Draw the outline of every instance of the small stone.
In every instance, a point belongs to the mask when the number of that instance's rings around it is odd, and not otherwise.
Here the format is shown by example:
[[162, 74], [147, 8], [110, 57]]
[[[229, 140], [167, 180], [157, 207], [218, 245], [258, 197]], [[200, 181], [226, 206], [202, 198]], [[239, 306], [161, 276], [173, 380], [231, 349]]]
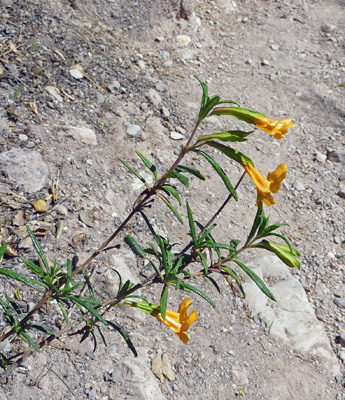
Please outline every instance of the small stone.
[[169, 59], [170, 57], [170, 53], [166, 51], [162, 51], [161, 54], [161, 56], [165, 59]]
[[273, 44], [270, 46], [273, 51], [278, 51], [279, 49], [279, 45], [275, 44]]
[[159, 81], [156, 85], [156, 90], [160, 92], [165, 92], [167, 89], [166, 85], [160, 82]]
[[343, 362], [344, 364], [345, 362], [345, 351], [340, 351], [339, 353], [339, 357]]
[[79, 140], [84, 143], [87, 144], [97, 145], [97, 140], [95, 132], [92, 129], [84, 127], [78, 128], [80, 127], [69, 127], [67, 132], [76, 140]]
[[48, 173], [48, 166], [43, 160], [41, 155], [37, 152], [24, 150], [15, 148], [7, 152], [0, 153], [0, 162], [2, 171], [6, 173], [11, 182], [15, 183], [17, 185], [23, 185], [26, 191], [32, 193], [39, 191], [44, 186]]
[[24, 134], [20, 134], [18, 137], [18, 139], [22, 142], [27, 142], [28, 140], [28, 136]]
[[253, 63], [252, 59], [248, 59], [244, 62], [247, 64], [250, 65], [254, 64]]
[[261, 61], [261, 65], [265, 66], [269, 66], [270, 64], [268, 60], [266, 59], [264, 59]]
[[317, 152], [316, 155], [316, 160], [321, 163], [325, 163], [327, 159], [327, 155]]
[[345, 332], [341, 332], [339, 336], [336, 337], [336, 343], [338, 343], [343, 347], [345, 347]]
[[35, 147], [35, 143], [32, 141], [28, 141], [27, 146], [26, 144], [26, 148], [31, 149]]
[[336, 298], [335, 297], [334, 302], [338, 307], [343, 308], [345, 309], [345, 298]]
[[191, 38], [189, 36], [185, 35], [178, 35], [177, 37], [176, 35], [176, 40], [178, 41], [180, 45], [185, 46], [186, 46], [191, 42]]
[[57, 88], [53, 86], [46, 86], [45, 89], [49, 94], [59, 102], [61, 103], [63, 102], [63, 98], [59, 93]]
[[185, 138], [183, 135], [177, 132], [171, 132], [171, 134], [170, 135], [173, 140], [181, 140]]
[[305, 189], [305, 187], [303, 183], [299, 181], [296, 181], [293, 185], [296, 190], [300, 191], [304, 191]]
[[336, 29], [336, 25], [326, 24], [324, 24], [321, 28], [322, 32], [326, 33], [330, 33], [334, 31]]
[[72, 69], [70, 70], [69, 71], [70, 75], [76, 79], [82, 79], [84, 76], [82, 72], [80, 70], [76, 69]]
[[62, 215], [66, 216], [68, 215], [68, 211], [66, 207], [64, 205], [60, 204], [56, 207], [55, 206], [55, 211], [61, 214]]
[[334, 236], [333, 239], [334, 243], [339, 244], [341, 243], [341, 240], [339, 236]]
[[337, 195], [340, 197], [345, 199], [345, 186], [342, 186], [338, 192]]
[[161, 103], [162, 99], [160, 95], [156, 90], [151, 88], [152, 89], [149, 89], [147, 96], [148, 100], [155, 106], [157, 106]]
[[163, 106], [161, 111], [164, 118], [168, 118], [170, 115], [170, 113], [168, 109], [164, 106]]
[[162, 36], [159, 36], [155, 38], [155, 41], [158, 42], [162, 42], [166, 39]]
[[170, 61], [164, 62], [164, 66], [167, 67], [171, 67], [173, 65], [173, 61], [172, 60], [168, 60]]
[[127, 127], [127, 134], [132, 137], [137, 137], [141, 130], [141, 127], [138, 125], [132, 124], [128, 124]]
[[178, 384], [174, 382], [171, 386], [172, 390], [176, 392], [180, 389], [179, 388]]
[[137, 62], [138, 66], [142, 69], [145, 69], [146, 67], [146, 65], [144, 61], [142, 60], [138, 60]]
[[147, 111], [148, 110], [148, 106], [147, 103], [143, 103], [140, 105], [140, 109], [143, 111]]

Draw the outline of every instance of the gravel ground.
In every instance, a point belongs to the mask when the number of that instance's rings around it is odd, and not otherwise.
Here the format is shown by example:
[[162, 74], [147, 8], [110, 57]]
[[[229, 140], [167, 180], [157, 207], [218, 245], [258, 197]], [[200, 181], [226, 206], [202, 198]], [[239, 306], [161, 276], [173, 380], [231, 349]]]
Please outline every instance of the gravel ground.
[[[200, 86], [192, 75], [197, 75], [208, 83], [211, 92], [236, 101], [244, 107], [257, 110], [277, 119], [292, 118], [298, 125], [279, 142], [258, 131], [237, 148], [255, 160], [255, 165], [265, 174], [284, 161], [290, 168], [281, 192], [275, 195], [278, 204], [266, 210], [273, 222], [286, 221], [291, 227], [284, 230], [302, 255], [302, 271], [291, 271], [303, 285], [318, 319], [322, 321], [343, 374], [345, 358], [344, 341], [340, 340], [345, 331], [344, 233], [345, 163], [344, 141], [345, 93], [345, 5], [344, 1], [263, 1], [196, 1], [192, 13], [192, 2], [139, 1], [59, 0], [52, 2], [1, 0], [0, 5], [0, 152], [36, 151], [42, 155], [41, 169], [32, 163], [32, 179], [14, 182], [2, 171], [1, 180], [1, 236], [4, 241], [15, 229], [14, 215], [25, 209], [27, 221], [36, 221], [43, 233], [39, 240], [48, 257], [64, 260], [77, 254], [80, 261], [100, 245], [129, 212], [140, 191], [137, 182], [115, 158], [120, 157], [140, 170], [144, 170], [135, 149], [155, 161], [160, 172], [170, 165], [193, 127], [200, 101]], [[202, 289], [216, 301], [217, 310], [193, 296], [193, 307], [198, 310], [199, 320], [191, 329], [192, 337], [187, 346], [157, 321], [133, 311], [115, 310], [111, 316], [129, 332], [140, 356], [136, 360], [115, 331], [104, 328], [105, 346], [97, 332], [97, 350], [92, 341], [81, 342], [71, 336], [31, 357], [0, 388], [0, 397], [6, 399], [215, 399], [224, 400], [242, 396], [248, 399], [345, 399], [344, 375], [332, 376], [317, 358], [296, 351], [278, 342], [252, 318], [243, 299], [234, 296], [226, 285], [221, 284], [222, 294], [205, 285]], [[207, 221], [227, 195], [221, 183], [203, 160], [190, 155], [188, 164], [205, 171], [206, 183], [193, 179], [185, 194], [198, 221]], [[255, 214], [255, 188], [248, 178], [239, 189], [240, 202], [228, 205], [217, 222], [216, 239], [226, 241], [231, 237], [242, 239]], [[142, 276], [143, 267], [122, 242], [120, 251], [112, 250], [101, 255], [95, 263], [94, 285], [98, 294], [107, 298], [115, 293], [117, 278], [112, 268], [125, 264], [130, 276]], [[187, 233], [173, 217], [155, 204], [149, 214], [158, 233], [173, 235], [179, 242], [187, 238]], [[36, 259], [30, 242], [24, 239], [12, 246], [20, 257], [8, 257], [3, 265], [28, 275], [20, 258]], [[59, 186], [60, 208], [40, 218], [30, 203], [47, 197], [53, 185]], [[158, 380], [151, 372], [152, 358], [163, 353], [170, 361], [176, 378]], [[125, 229], [143, 243], [150, 239], [144, 224], [137, 216]], [[62, 322], [53, 303], [36, 318], [55, 328]], [[205, 132], [242, 126], [239, 122], [211, 119], [200, 131]], [[222, 159], [224, 169], [235, 183], [241, 173], [237, 165]], [[23, 307], [32, 307], [39, 298], [22, 288]], [[16, 285], [1, 278], [1, 298], [17, 289]], [[158, 303], [160, 289], [153, 286], [141, 294]], [[179, 292], [171, 292], [170, 307], [175, 310], [183, 297]], [[57, 220], [65, 221], [61, 239], [56, 239]], [[38, 190], [33, 188], [40, 178], [33, 178], [36, 169], [45, 180]], [[245, 261], [254, 259], [260, 253], [249, 253]]]

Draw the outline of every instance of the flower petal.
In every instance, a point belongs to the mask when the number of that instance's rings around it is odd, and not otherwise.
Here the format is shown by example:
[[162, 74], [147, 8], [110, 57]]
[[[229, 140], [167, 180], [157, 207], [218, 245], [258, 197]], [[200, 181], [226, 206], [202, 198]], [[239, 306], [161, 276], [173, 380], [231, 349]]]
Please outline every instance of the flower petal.
[[270, 191], [273, 193], [277, 193], [279, 190], [281, 186], [282, 182], [285, 178], [287, 174], [288, 169], [287, 164], [283, 163], [278, 166], [274, 172], [269, 172], [268, 175], [268, 179], [271, 183], [270, 184]]

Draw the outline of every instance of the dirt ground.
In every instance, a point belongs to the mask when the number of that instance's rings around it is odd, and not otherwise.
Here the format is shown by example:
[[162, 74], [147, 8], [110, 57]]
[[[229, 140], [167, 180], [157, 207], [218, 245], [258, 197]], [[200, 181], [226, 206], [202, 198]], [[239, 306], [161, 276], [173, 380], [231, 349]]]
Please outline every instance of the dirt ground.
[[[156, 162], [160, 173], [171, 165], [184, 141], [171, 138], [173, 132], [187, 138], [196, 120], [201, 93], [195, 74], [208, 83], [210, 92], [277, 119], [290, 118], [298, 125], [281, 142], [258, 130], [248, 142], [235, 146], [252, 158], [264, 176], [282, 162], [288, 163], [289, 171], [281, 191], [275, 195], [277, 204], [266, 210], [272, 222], [287, 222], [291, 227], [283, 230], [302, 254], [300, 271], [291, 271], [302, 283], [318, 318], [322, 321], [343, 374], [345, 354], [338, 337], [345, 332], [344, 310], [335, 299], [345, 299], [344, 267], [345, 243], [345, 157], [344, 153], [345, 81], [345, 1], [293, 0], [288, 2], [277, 0], [199, 1], [171, 4], [163, 1], [77, 0], [36, 1], [0, 0], [0, 152], [12, 150], [38, 151], [49, 169], [42, 189], [31, 193], [1, 174], [2, 217], [2, 235], [11, 229], [18, 207], [11, 207], [11, 200], [25, 210], [27, 221], [45, 222], [45, 233], [39, 240], [48, 257], [63, 261], [76, 255], [82, 260], [102, 243], [129, 212], [140, 191], [137, 180], [116, 160], [119, 156], [140, 171], [146, 171], [134, 151], [139, 151]], [[130, 335], [139, 353], [133, 368], [134, 357], [117, 332], [104, 328], [105, 347], [98, 332], [96, 352], [92, 341], [80, 342], [70, 338], [29, 358], [0, 389], [0, 399], [160, 399], [159, 389], [166, 399], [230, 399], [241, 397], [248, 399], [345, 399], [344, 374], [334, 377], [318, 359], [282, 345], [252, 318], [241, 299], [222, 283], [221, 295], [205, 284], [202, 289], [216, 302], [216, 311], [198, 297], [193, 296], [193, 308], [198, 310], [200, 320], [191, 328], [192, 336], [188, 345], [183, 345], [175, 335], [157, 321], [126, 310], [117, 310], [111, 315]], [[227, 195], [221, 182], [204, 160], [190, 155], [188, 164], [203, 170], [208, 181], [202, 182], [193, 178], [183, 197], [189, 201], [196, 220], [207, 222]], [[252, 182], [247, 178], [239, 189], [240, 203], [230, 203], [217, 221], [216, 238], [225, 242], [232, 238], [243, 239], [256, 211], [256, 191]], [[116, 263], [124, 259], [132, 275], [142, 277], [142, 266], [123, 243], [124, 234], [118, 242], [122, 247], [102, 254], [96, 261], [95, 285], [98, 294], [107, 298], [116, 292]], [[159, 234], [171, 236], [173, 241], [188, 240], [187, 231], [156, 201], [149, 215]], [[62, 208], [40, 218], [30, 203], [48, 196], [50, 186], [58, 184]], [[27, 241], [14, 246], [19, 256], [6, 258], [1, 265], [27, 274], [20, 257], [36, 260], [33, 249]], [[176, 378], [158, 380], [151, 372], [151, 360], [155, 355], [166, 354], [170, 361]], [[212, 118], [200, 129], [205, 133], [244, 127], [238, 121]], [[137, 216], [126, 229], [142, 243], [150, 240], [144, 222]], [[240, 168], [213, 151], [234, 184], [241, 174]], [[58, 327], [61, 322], [54, 304], [38, 317]], [[1, 296], [13, 293], [17, 286], [2, 278], [0, 282]], [[142, 293], [152, 302], [158, 302], [160, 288], [154, 287]], [[170, 308], [176, 309], [184, 295], [171, 290]], [[78, 137], [72, 127], [89, 128], [96, 136]], [[34, 304], [39, 298], [22, 289], [23, 303]], [[56, 238], [57, 220], [65, 221], [61, 239]], [[153, 382], [145, 394], [141, 388], [143, 380]], [[263, 254], [255, 252], [246, 255], [245, 262]]]

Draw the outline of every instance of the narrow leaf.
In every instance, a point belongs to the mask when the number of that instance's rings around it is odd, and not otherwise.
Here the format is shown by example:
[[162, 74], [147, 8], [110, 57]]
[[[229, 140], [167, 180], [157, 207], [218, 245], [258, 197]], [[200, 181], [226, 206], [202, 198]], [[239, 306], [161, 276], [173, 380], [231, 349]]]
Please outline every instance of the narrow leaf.
[[117, 330], [124, 339], [126, 342], [128, 346], [133, 353], [135, 357], [139, 356], [129, 336], [124, 329], [115, 324], [114, 322], [107, 320], [107, 323], [116, 330]]
[[39, 352], [40, 350], [40, 349], [36, 342], [31, 338], [27, 332], [21, 331], [17, 333], [19, 334], [19, 336], [24, 340], [28, 342], [31, 346], [35, 348], [35, 350]]
[[229, 267], [225, 265], [219, 268], [223, 270], [235, 280], [243, 296], [245, 296], [245, 294], [243, 288], [242, 283], [239, 276], [237, 275], [235, 271], [231, 270], [233, 269]]
[[131, 172], [148, 188], [146, 189], [150, 189], [150, 187], [149, 185], [143, 177], [130, 166], [124, 161], [121, 158], [117, 157], [119, 161], [127, 167], [130, 171]]
[[205, 181], [206, 178], [201, 174], [199, 170], [191, 167], [180, 165], [176, 167], [175, 171], [176, 171], [180, 173], [189, 173], [195, 176], [204, 181]]
[[39, 291], [39, 288], [32, 281], [17, 273], [4, 268], [0, 268], [0, 275], [4, 275], [14, 279], [23, 283]]
[[222, 293], [221, 292], [220, 288], [217, 282], [209, 275], [204, 277], [206, 278], [205, 279], [210, 281], [215, 287], [218, 292], [218, 293]]
[[28, 225], [27, 226], [27, 230], [30, 237], [32, 241], [36, 251], [41, 258], [42, 261], [46, 269], [46, 271], [50, 271], [50, 267], [47, 260], [39, 243], [34, 234]]
[[199, 251], [195, 252], [198, 254], [201, 262], [204, 268], [205, 272], [205, 274], [208, 274], [208, 266], [207, 261], [204, 255]]
[[155, 165], [150, 162], [145, 156], [138, 151], [136, 149], [136, 152], [143, 162], [148, 169], [153, 173], [155, 178], [155, 182], [156, 182], [158, 178], [157, 175], [157, 171]]
[[166, 318], [166, 312], [168, 296], [168, 285], [165, 284], [162, 291], [161, 295], [160, 304], [160, 312], [164, 321]]
[[195, 225], [193, 218], [193, 215], [188, 202], [187, 200], [186, 202], [188, 217], [189, 224], [190, 230], [190, 231], [194, 245], [195, 243], [196, 245], [197, 239]]
[[48, 335], [53, 335], [55, 334], [54, 331], [51, 330], [45, 327], [38, 325], [33, 324], [29, 326], [31, 327], [29, 328], [32, 328], [47, 334]]
[[237, 199], [238, 201], [238, 197], [236, 192], [227, 176], [223, 170], [217, 162], [209, 155], [205, 152], [201, 150], [192, 150], [203, 156], [211, 165], [223, 181], [225, 185], [236, 201]]
[[214, 303], [213, 302], [207, 295], [197, 288], [184, 282], [181, 282], [180, 285], [182, 288], [188, 291], [191, 291], [197, 294], [207, 301], [213, 308], [216, 308]]
[[276, 301], [275, 297], [265, 284], [263, 280], [248, 267], [239, 261], [237, 260], [231, 260], [235, 263], [240, 266], [243, 270], [253, 281], [264, 294], [271, 299], [271, 300]]
[[5, 253], [7, 248], [7, 244], [5, 242], [0, 248], [0, 263]]
[[45, 271], [39, 266], [32, 262], [23, 258], [22, 257], [22, 261], [26, 264], [28, 268], [38, 276], [43, 277], [45, 275]]
[[167, 174], [167, 178], [174, 178], [178, 179], [187, 189], [189, 186], [189, 178], [186, 177], [177, 171], [175, 169]]
[[58, 304], [60, 308], [66, 323], [67, 324], [69, 324], [69, 318], [67, 312], [65, 308], [61, 302], [62, 301], [58, 301]]
[[247, 244], [252, 240], [256, 233], [259, 227], [262, 222], [263, 218], [265, 218], [262, 201], [260, 200], [257, 211], [251, 230], [247, 239], [246, 244]]
[[228, 157], [242, 165], [245, 162], [247, 162], [254, 166], [254, 164], [252, 160], [248, 157], [242, 153], [237, 150], [214, 141], [208, 141], [210, 142], [206, 142], [206, 144], [219, 150]]
[[164, 201], [167, 206], [174, 214], [182, 225], [184, 224], [182, 217], [180, 215], [174, 206], [166, 199]]
[[[99, 314], [97, 310], [95, 310], [89, 303], [92, 301], [85, 301], [85, 298], [82, 299], [82, 298], [76, 296], [70, 295], [69, 295], [65, 297], [69, 298], [77, 303], [86, 309], [94, 316], [100, 321], [104, 324], [107, 325], [107, 321]], [[87, 299], [90, 300], [92, 299]]]
[[254, 131], [247, 132], [238, 130], [234, 131], [225, 131], [217, 133], [210, 134], [208, 135], [203, 135], [198, 138], [198, 143], [202, 142], [214, 140], [219, 140], [225, 142], [243, 142], [247, 140], [247, 136], [254, 132]]
[[136, 240], [132, 237], [133, 236], [128, 235], [125, 237], [125, 241], [129, 246], [134, 253], [139, 256], [142, 257], [145, 255], [143, 250]]
[[170, 194], [174, 196], [177, 200], [178, 201], [180, 206], [182, 205], [181, 199], [177, 191], [172, 186], [168, 185], [163, 185], [161, 188], [168, 194]]

